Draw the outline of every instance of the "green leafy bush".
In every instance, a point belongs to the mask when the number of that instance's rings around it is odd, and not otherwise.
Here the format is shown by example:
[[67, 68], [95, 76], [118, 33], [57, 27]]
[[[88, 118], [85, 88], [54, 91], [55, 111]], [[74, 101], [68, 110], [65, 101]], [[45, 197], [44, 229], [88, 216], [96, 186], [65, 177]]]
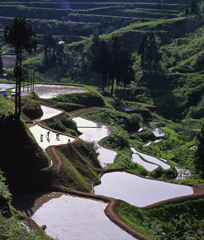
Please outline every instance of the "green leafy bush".
[[153, 133], [149, 128], [147, 128], [137, 134], [138, 137], [144, 142], [145, 142], [149, 140], [154, 141], [157, 139]]
[[121, 203], [119, 207], [119, 215], [128, 223], [135, 228], [142, 232], [146, 235], [154, 239], [163, 240], [169, 240], [173, 239], [177, 240], [192, 239], [199, 240], [203, 238], [203, 233], [204, 229], [203, 225], [204, 215], [201, 210], [204, 206], [204, 202], [203, 198], [198, 200], [194, 200], [186, 201], [183, 203], [166, 205], [162, 207], [148, 210], [143, 210], [137, 207], [128, 204], [124, 202]]
[[113, 127], [120, 127], [130, 132], [133, 131], [137, 131], [139, 128], [139, 123], [141, 120], [141, 119], [140, 115], [134, 114], [129, 114], [117, 111], [110, 109], [104, 108], [96, 112], [90, 113], [85, 115], [86, 117], [87, 118], [94, 121], [99, 122], [103, 124], [110, 125]]
[[41, 106], [39, 102], [34, 100], [35, 99], [28, 98], [26, 102], [23, 106], [22, 108], [22, 112], [28, 117], [31, 119], [36, 119], [43, 115], [43, 110], [42, 112]]
[[65, 102], [78, 104], [87, 106], [88, 107], [94, 107], [92, 106], [99, 107], [104, 107], [105, 105], [104, 101], [101, 95], [98, 93], [94, 91], [92, 92], [79, 93], [65, 94], [61, 94], [56, 97], [57, 98], [52, 98], [58, 102]]
[[110, 135], [104, 139], [102, 141], [104, 145], [105, 146], [109, 148], [111, 148], [117, 150], [121, 150], [125, 148], [129, 148], [129, 144], [128, 137], [127, 133], [123, 131], [119, 131], [121, 132], [116, 132]]
[[65, 112], [64, 114], [61, 114], [53, 118], [48, 119], [43, 121], [42, 123], [43, 125], [55, 130], [64, 132], [66, 131], [72, 135], [76, 136], [78, 133], [76, 122], [72, 120], [72, 119], [69, 114]]
[[91, 160], [93, 165], [98, 168], [101, 168], [98, 158], [97, 158], [99, 154], [97, 151], [98, 147], [96, 147], [95, 143], [90, 141], [91, 142], [87, 141], [86, 141], [84, 142], [80, 145], [81, 146], [75, 145], [75, 147], [77, 150], [77, 151], [81, 152], [87, 157]]
[[54, 107], [65, 110], [67, 112], [68, 112], [80, 109], [86, 107], [83, 105], [73, 103], [59, 102], [58, 103], [54, 105]]
[[4, 184], [6, 183], [2, 180], [0, 180], [0, 207], [3, 206], [4, 206], [11, 202], [11, 194], [9, 190], [7, 185]]

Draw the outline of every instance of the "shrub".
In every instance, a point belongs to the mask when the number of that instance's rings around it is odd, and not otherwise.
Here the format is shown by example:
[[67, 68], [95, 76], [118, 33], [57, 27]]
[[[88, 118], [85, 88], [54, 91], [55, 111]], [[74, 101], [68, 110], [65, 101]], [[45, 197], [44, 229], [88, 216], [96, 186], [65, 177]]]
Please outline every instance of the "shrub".
[[29, 98], [26, 102], [24, 106], [23, 104], [22, 111], [25, 115], [31, 119], [36, 119], [43, 115], [43, 110], [42, 112], [41, 106], [39, 102], [34, 100], [34, 99]]
[[149, 128], [147, 128], [137, 134], [143, 142], [145, 142], [149, 140], [154, 141], [157, 139], [153, 133]]
[[119, 131], [121, 132], [116, 132], [110, 135], [103, 140], [103, 143], [106, 147], [114, 149], [121, 150], [125, 148], [129, 148], [129, 144], [128, 137], [127, 133], [123, 131]]
[[88, 107], [94, 107], [92, 106], [99, 107], [104, 107], [105, 105], [104, 101], [101, 95], [98, 93], [94, 91], [92, 92], [79, 93], [65, 94], [61, 94], [56, 97], [57, 98], [52, 98], [58, 102], [66, 102], [78, 104], [87, 106]]
[[80, 109], [86, 107], [83, 105], [73, 103], [59, 102], [58, 103], [54, 105], [54, 107], [65, 110], [67, 112], [68, 112]]
[[110, 109], [104, 108], [96, 112], [90, 113], [85, 115], [88, 119], [105, 124], [110, 125], [113, 127], [120, 127], [130, 132], [133, 131], [137, 131], [139, 128], [139, 122], [141, 119], [140, 115], [134, 114], [129, 114], [117, 111]]
[[98, 168], [101, 168], [98, 158], [97, 158], [99, 154], [97, 151], [98, 147], [95, 144], [95, 142], [88, 141], [84, 141], [86, 142], [83, 142], [80, 146], [76, 145], [75, 146], [79, 152], [81, 152], [87, 157], [91, 160], [93, 165]]

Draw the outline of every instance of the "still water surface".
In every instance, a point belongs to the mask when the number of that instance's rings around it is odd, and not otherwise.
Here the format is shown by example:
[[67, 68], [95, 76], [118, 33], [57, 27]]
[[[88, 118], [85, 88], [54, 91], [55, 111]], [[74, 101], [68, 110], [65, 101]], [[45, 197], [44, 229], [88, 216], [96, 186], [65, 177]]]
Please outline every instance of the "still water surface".
[[54, 238], [58, 237], [61, 240], [73, 239], [78, 240], [105, 240], [103, 239], [112, 240], [131, 240], [136, 239], [121, 229], [119, 227], [109, 220], [109, 218], [105, 215], [104, 210], [107, 204], [102, 202], [83, 198], [75, 197], [68, 195], [62, 195], [61, 197], [52, 199], [46, 203], [36, 211], [32, 217], [33, 220], [37, 222], [37, 224], [41, 226], [44, 224], [48, 227], [45, 230], [47, 234]]
[[4, 90], [7, 89], [15, 87], [15, 84], [1, 83], [0, 84], [0, 89]]
[[[55, 198], [42, 205], [32, 217], [40, 226], [44, 224], [47, 226], [46, 233], [54, 238], [65, 239], [90, 240], [101, 240], [105, 239], [112, 240], [130, 240], [134, 238], [109, 220], [105, 215], [104, 210], [107, 204], [99, 201], [76, 197], [64, 194], [59, 198]], [[172, 184], [160, 181], [146, 179], [130, 174], [123, 172], [114, 172], [102, 175], [102, 184], [94, 187], [95, 194], [103, 195], [120, 199], [140, 207], [146, 206], [153, 203], [171, 198], [192, 194], [193, 194], [193, 189], [187, 186]], [[99, 124], [80, 118], [74, 118], [77, 124], [78, 128], [83, 134], [79, 137], [84, 140], [95, 141], [99, 147], [99, 157], [102, 167], [108, 163], [112, 163], [117, 153], [111, 150], [105, 149], [98, 145], [98, 141], [112, 133], [111, 129], [103, 125]], [[167, 169], [168, 164], [166, 164], [151, 156], [137, 152], [133, 147], [133, 161], [137, 162], [141, 160], [137, 153], [143, 156], [147, 161], [155, 162]], [[44, 114], [41, 119], [49, 118], [59, 113], [59, 112], [49, 108], [43, 108]], [[33, 132], [34, 136], [36, 131], [36, 139], [41, 147], [45, 142], [40, 142], [40, 133], [44, 130], [37, 125], [36, 126], [36, 130]], [[157, 165], [146, 163], [142, 160], [142, 164], [151, 169], [157, 167]], [[59, 141], [55, 144], [62, 144], [62, 134], [59, 143]], [[55, 137], [53, 137], [52, 145], [54, 145]], [[51, 135], [56, 136], [51, 131]], [[43, 146], [44, 150], [47, 146]], [[66, 138], [65, 143], [68, 142]], [[149, 160], [153, 158], [155, 160]]]
[[147, 171], [151, 171], [155, 170], [158, 166], [158, 165], [146, 162], [147, 161], [142, 160], [138, 154], [133, 153], [132, 155], [132, 159], [131, 160], [136, 163], [137, 163], [145, 168]]
[[34, 90], [38, 95], [40, 98], [47, 99], [55, 97], [60, 94], [72, 93], [81, 92], [87, 92], [87, 90], [83, 87], [72, 86], [62, 85], [49, 85], [35, 84], [34, 89]]
[[182, 196], [193, 194], [193, 188], [187, 186], [169, 183], [161, 181], [148, 179], [139, 177], [125, 172], [113, 172], [111, 173], [107, 173], [102, 176], [101, 180], [101, 184], [94, 187], [95, 194], [99, 195], [103, 195], [117, 199], [123, 200], [131, 204], [139, 207], [143, 207], [160, 201], [177, 197]]
[[73, 119], [77, 124], [78, 130], [83, 133], [78, 137], [85, 141], [95, 141], [96, 145], [98, 148], [97, 152], [99, 152], [99, 154], [98, 159], [102, 167], [106, 167], [107, 165], [108, 164], [113, 163], [115, 156], [116, 158], [117, 153], [114, 151], [104, 148], [98, 144], [99, 141], [105, 137], [106, 137], [112, 133], [113, 132], [112, 129], [104, 125], [90, 121], [80, 117], [73, 118]]
[[131, 147], [131, 150], [135, 153], [140, 155], [145, 159], [150, 162], [154, 163], [160, 166], [164, 169], [170, 169], [171, 166], [168, 164], [167, 164], [155, 157], [142, 153], [136, 150], [135, 148]]

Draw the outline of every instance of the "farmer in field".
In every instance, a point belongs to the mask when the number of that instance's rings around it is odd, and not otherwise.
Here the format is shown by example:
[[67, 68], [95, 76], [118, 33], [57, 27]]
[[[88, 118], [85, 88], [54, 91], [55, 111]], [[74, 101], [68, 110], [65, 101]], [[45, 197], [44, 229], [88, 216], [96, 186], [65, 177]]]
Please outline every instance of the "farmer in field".
[[47, 137], [49, 138], [50, 133], [50, 129], [47, 133]]
[[60, 141], [59, 137], [60, 133], [56, 133], [56, 140]]

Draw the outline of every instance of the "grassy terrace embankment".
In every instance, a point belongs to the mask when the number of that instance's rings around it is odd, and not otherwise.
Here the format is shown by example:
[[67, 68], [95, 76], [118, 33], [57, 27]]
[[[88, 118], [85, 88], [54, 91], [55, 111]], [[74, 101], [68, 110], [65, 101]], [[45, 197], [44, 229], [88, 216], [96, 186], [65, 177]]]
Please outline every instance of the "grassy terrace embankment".
[[[140, 3], [142, 2], [102, 2], [104, 3], [96, 2], [72, 2], [68, 4], [57, 2], [53, 2], [49, 1], [45, 2], [25, 2], [27, 1], [17, 2], [14, 1], [10, 2], [0, 2], [0, 28], [4, 29], [7, 24], [8, 26], [19, 11], [23, 16], [26, 15], [31, 21], [32, 25], [38, 36], [39, 43], [43, 43], [40, 34], [44, 34], [47, 30], [57, 37], [64, 36], [78, 36], [89, 37], [93, 32], [96, 27], [99, 29], [100, 34], [113, 32], [111, 31], [127, 26], [131, 23], [149, 21], [160, 18], [174, 18], [179, 12], [178, 4], [164, 3], [160, 2], [156, 3], [146, 2]], [[70, 18], [71, 24], [67, 23]], [[78, 41], [75, 37], [74, 41]]]

